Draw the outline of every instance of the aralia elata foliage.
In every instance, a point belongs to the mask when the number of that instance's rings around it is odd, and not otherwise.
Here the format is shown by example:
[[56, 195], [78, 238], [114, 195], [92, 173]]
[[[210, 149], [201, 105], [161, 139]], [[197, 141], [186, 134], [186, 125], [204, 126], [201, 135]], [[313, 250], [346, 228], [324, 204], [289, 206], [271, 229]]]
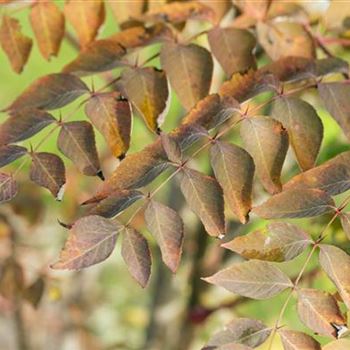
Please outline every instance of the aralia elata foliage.
[[[226, 235], [225, 206], [243, 225], [257, 217], [268, 220], [266, 227], [224, 243], [221, 247], [243, 256], [243, 260], [202, 279], [244, 297], [255, 299], [268, 299], [288, 289], [287, 297], [274, 327], [270, 328], [257, 320], [243, 318], [235, 319], [210, 339], [203, 349], [227, 349], [248, 350], [259, 346], [269, 339], [271, 347], [277, 332], [285, 349], [321, 349], [319, 342], [308, 334], [282, 327], [281, 320], [290, 300], [296, 297], [299, 320], [313, 332], [328, 337], [329, 341], [324, 350], [350, 349], [346, 319], [339, 305], [350, 308], [350, 256], [339, 247], [322, 243], [332, 223], [339, 218], [346, 236], [350, 237], [349, 213], [344, 212], [350, 195], [337, 207], [334, 197], [350, 189], [350, 151], [343, 152], [321, 164], [316, 162], [323, 141], [324, 126], [314, 106], [300, 97], [306, 90], [320, 96], [324, 106], [339, 125], [346, 137], [350, 139], [350, 87], [348, 63], [333, 54], [327, 42], [348, 46], [349, 42], [341, 36], [347, 30], [350, 5], [332, 1], [322, 18], [312, 19], [301, 2], [267, 1], [175, 1], [156, 6], [150, 1], [66, 1], [62, 10], [52, 1], [37, 0], [28, 5], [35, 42], [45, 60], [57, 55], [65, 33], [65, 21], [73, 28], [79, 48], [77, 57], [59, 72], [41, 77], [24, 90], [11, 104], [2, 109], [9, 116], [0, 126], [0, 165], [5, 166], [20, 158], [31, 162], [29, 178], [35, 183], [49, 190], [57, 200], [62, 200], [66, 178], [65, 164], [59, 155], [46, 152], [44, 147], [26, 148], [16, 143], [29, 139], [44, 128], [58, 129], [57, 148], [83, 175], [100, 177], [103, 181], [92, 196], [82, 204], [83, 214], [67, 227], [70, 233], [59, 257], [51, 268], [79, 270], [104, 261], [114, 250], [117, 240], [121, 240], [121, 253], [130, 273], [142, 287], [146, 287], [151, 273], [151, 253], [147, 239], [131, 225], [136, 214], [143, 212], [145, 225], [159, 246], [163, 262], [174, 274], [180, 265], [185, 225], [178, 212], [154, 198], [168, 181], [176, 181], [189, 209], [198, 216], [206, 231], [217, 242]], [[0, 43], [14, 71], [20, 74], [30, 56], [33, 40], [21, 30], [21, 24], [10, 11], [17, 1], [1, 1], [3, 8], [0, 30]], [[302, 288], [299, 284], [310, 260], [315, 254], [319, 254], [319, 264], [337, 289], [337, 297], [321, 290]], [[131, 137], [132, 118], [138, 114], [154, 134], [154, 141], [137, 153], [128, 153]], [[95, 139], [96, 131], [102, 134], [113, 156], [121, 161], [111, 176], [104, 179]], [[175, 93], [186, 112], [177, 127], [168, 133], [162, 130], [162, 123], [167, 116], [171, 93]], [[296, 224], [281, 219], [317, 217], [326, 214], [331, 217], [324, 230], [315, 238]], [[0, 201], [10, 201], [19, 191], [14, 174], [0, 173]], [[82, 100], [77, 108], [85, 108], [86, 120], [74, 121], [74, 113], [56, 119], [51, 112], [74, 102], [80, 96]], [[299, 275], [293, 279], [280, 269], [279, 264], [293, 259], [310, 249]], [[98, 35], [107, 11], [113, 11], [122, 30], [101, 40]], [[121, 72], [99, 90], [93, 90], [82, 77], [115, 71]], [[284, 183], [281, 178], [288, 149], [291, 149], [301, 172]], [[205, 152], [209, 154], [212, 176], [191, 168], [193, 158]], [[159, 51], [143, 63], [131, 61], [137, 52], [155, 43], [159, 43]], [[215, 61], [222, 69], [227, 78], [214, 92], [211, 88]], [[206, 29], [186, 38], [184, 29], [189, 22], [205, 24]], [[151, 192], [146, 187], [165, 171], [170, 175], [161, 185]], [[138, 204], [133, 215], [124, 223], [117, 217], [134, 203]], [[239, 130], [241, 145], [234, 144], [226, 135], [233, 129]], [[265, 200], [261, 203], [253, 191], [257, 183], [266, 191]], [[267, 63], [260, 65], [260, 57], [269, 57]]]

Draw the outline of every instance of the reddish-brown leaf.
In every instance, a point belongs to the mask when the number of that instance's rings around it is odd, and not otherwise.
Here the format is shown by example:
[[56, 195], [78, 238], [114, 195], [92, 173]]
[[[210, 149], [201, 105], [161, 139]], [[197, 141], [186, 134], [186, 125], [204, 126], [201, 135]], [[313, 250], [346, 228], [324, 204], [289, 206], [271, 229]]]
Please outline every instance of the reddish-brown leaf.
[[164, 72], [151, 67], [142, 68], [128, 69], [123, 71], [121, 81], [120, 83], [125, 94], [129, 99], [137, 110], [143, 117], [148, 127], [153, 131], [157, 131], [163, 120], [166, 113], [169, 95], [167, 80]]
[[92, 176], [98, 175], [101, 171], [95, 143], [95, 137], [93, 128], [90, 123], [83, 121], [72, 122], [62, 123], [60, 132], [58, 137], [57, 144], [60, 151], [67, 157], [78, 167], [79, 171], [85, 175]]
[[304, 324], [315, 332], [322, 335], [336, 337], [337, 333], [336, 327], [340, 327], [344, 326], [346, 322], [339, 309], [337, 302], [333, 296], [325, 292], [314, 289], [300, 289], [298, 292], [298, 301], [297, 308], [299, 317]]
[[61, 201], [64, 193], [64, 186], [66, 181], [65, 176], [65, 169], [64, 164], [60, 157], [54, 154], [45, 152], [38, 153], [31, 153], [32, 158], [32, 162], [30, 170], [30, 179], [40, 186], [47, 188], [54, 196], [57, 200]]
[[146, 240], [142, 235], [132, 228], [126, 226], [123, 232], [122, 250], [121, 252], [124, 260], [132, 277], [144, 288], [147, 284], [150, 276], [151, 270], [151, 257], [149, 248], [148, 244]]
[[302, 332], [287, 330], [283, 330], [283, 329], [278, 332], [281, 338], [284, 349], [285, 350], [321, 350], [321, 346], [315, 339], [308, 335]]
[[86, 106], [85, 111], [95, 127], [99, 130], [106, 140], [114, 156], [123, 158], [129, 148], [131, 128], [131, 111], [129, 103], [127, 100], [123, 99], [116, 93], [95, 94], [89, 101]]
[[56, 56], [59, 50], [62, 39], [63, 39], [65, 26], [64, 16], [56, 5], [52, 0], [47, 1], [37, 1], [32, 7], [30, 15], [31, 25], [36, 38], [37, 39], [39, 48], [44, 58], [48, 59], [52, 56]]
[[167, 74], [171, 85], [178, 96], [183, 106], [188, 110], [192, 108], [195, 104], [209, 93], [213, 70], [213, 61], [211, 55], [206, 49], [195, 44], [185, 45], [174, 43], [167, 43], [162, 46], [160, 55], [161, 65]]
[[237, 237], [231, 241], [222, 245], [222, 246], [235, 252], [247, 259], [255, 259], [280, 262], [291, 260], [303, 252], [313, 242], [307, 234], [296, 226], [288, 223], [277, 222], [268, 225], [266, 230], [259, 230], [249, 233], [246, 235]]
[[293, 56], [309, 58], [315, 58], [315, 50], [313, 38], [307, 33], [302, 24], [288, 21], [274, 22], [259, 22], [257, 26], [257, 32], [258, 40], [267, 53], [273, 60], [277, 60], [283, 57]]
[[182, 151], [180, 146], [175, 139], [168, 134], [162, 132], [160, 136], [161, 140], [162, 146], [169, 160], [172, 162], [180, 164], [182, 161]]
[[350, 188], [350, 152], [344, 152], [316, 167], [295, 176], [284, 185], [284, 190], [309, 189], [320, 189], [331, 195], [336, 195], [346, 191]]
[[32, 45], [32, 39], [24, 35], [21, 31], [21, 27], [18, 20], [10, 17], [6, 15], [2, 15], [2, 22], [0, 28], [0, 43], [2, 48], [6, 54], [10, 62], [13, 69], [16, 73], [21, 73], [29, 57], [31, 51]]
[[[139, 191], [135, 190], [120, 190], [114, 192], [106, 198], [99, 201], [97, 205], [96, 205], [88, 211], [88, 215], [97, 215], [102, 216], [107, 218], [111, 218], [115, 216], [130, 206], [135, 202], [140, 199], [144, 197], [143, 193]], [[83, 204], [89, 204], [89, 200], [88, 202]]]
[[22, 266], [14, 259], [11, 257], [3, 261], [0, 276], [0, 294], [7, 299], [13, 300], [15, 302], [18, 295], [23, 292], [24, 286], [24, 275]]
[[328, 245], [320, 245], [320, 253], [319, 257], [320, 263], [323, 269], [336, 286], [338, 290], [341, 297], [348, 308], [350, 308], [350, 256], [341, 249], [334, 246]]
[[30, 108], [26, 108], [18, 111], [13, 111], [8, 119], [4, 123], [0, 124], [0, 145], [4, 145], [15, 142], [22, 141], [29, 138], [37, 133], [47, 126], [55, 122], [56, 120], [52, 115], [44, 111], [37, 109]]
[[11, 199], [15, 197], [18, 191], [18, 187], [16, 182], [12, 176], [4, 173], [0, 173], [0, 203], [6, 202], [11, 200]]
[[214, 172], [216, 178], [223, 189], [226, 198], [231, 209], [238, 217], [242, 223], [246, 223], [249, 218], [249, 214], [251, 207], [251, 197], [253, 180], [255, 167], [252, 157], [243, 149], [233, 144], [225, 143], [227, 142], [216, 141], [210, 149], [210, 159]]
[[106, 71], [124, 65], [121, 61], [126, 52], [124, 47], [123, 47], [113, 40], [103, 39], [101, 40], [97, 40], [88, 45], [80, 51], [77, 57], [63, 68], [63, 72], [68, 73], [73, 73], [79, 75], [88, 75], [88, 74]]
[[[229, 324], [225, 325], [225, 329], [215, 334], [209, 341], [203, 349], [203, 350], [220, 349], [246, 350], [247, 349], [255, 348], [264, 343], [269, 336], [271, 332], [271, 328], [268, 327], [261, 322], [260, 321], [246, 318], [237, 318], [230, 322]], [[240, 343], [243, 347], [237, 347]], [[230, 345], [233, 347], [224, 347]]]
[[335, 211], [335, 204], [332, 198], [324, 191], [316, 189], [294, 189], [292, 190], [287, 190], [273, 196], [263, 203], [253, 209], [253, 213], [265, 219], [290, 218], [297, 218], [312, 217]]
[[97, 0], [85, 2], [81, 1], [70, 0], [65, 3], [64, 9], [64, 13], [66, 18], [70, 23], [73, 27], [78, 37], [79, 43], [83, 47], [93, 41], [97, 34], [99, 28], [102, 24], [104, 22], [105, 16], [104, 4], [102, 0]]
[[253, 157], [256, 168], [257, 174], [266, 190], [272, 194], [279, 192], [282, 188], [280, 177], [282, 168], [288, 148], [288, 135], [281, 123], [269, 117], [263, 116], [255, 116], [243, 120], [240, 131], [245, 147], [252, 157]]
[[294, 286], [287, 276], [270, 262], [255, 260], [251, 260], [243, 263], [237, 263], [225, 269], [218, 272], [212, 276], [204, 278], [205, 281], [223, 287], [229, 291], [247, 297], [254, 299], [267, 299], [279, 294], [281, 291]]
[[213, 21], [215, 20], [215, 12], [209, 7], [203, 4], [196, 1], [187, 1], [185, 2], [174, 2], [159, 6], [157, 6], [144, 14], [144, 15], [140, 17], [142, 20], [147, 21], [151, 20], [154, 21], [164, 21], [174, 23], [180, 23], [185, 21], [189, 19], [193, 19]]
[[183, 238], [183, 223], [181, 217], [172, 209], [158, 202], [151, 200], [147, 206], [145, 213], [145, 219], [148, 230], [153, 234], [160, 248], [164, 263], [169, 267], [171, 271], [175, 273], [180, 262], [182, 250]]
[[27, 149], [24, 147], [19, 146], [15, 145], [6, 145], [0, 147], [0, 167], [2, 167], [16, 160], [26, 154], [27, 154]]
[[123, 228], [119, 223], [95, 215], [81, 218], [75, 223], [70, 231], [64, 247], [60, 255], [59, 261], [52, 265], [52, 268], [57, 269], [63, 269], [78, 270], [98, 263], [108, 258], [114, 249], [117, 238], [118, 235]]
[[180, 174], [180, 184], [181, 190], [190, 208], [200, 219], [209, 235], [216, 237], [222, 237], [225, 233], [224, 203], [222, 189], [214, 178], [204, 175], [197, 171], [187, 168], [185, 168]]
[[7, 109], [12, 111], [27, 108], [35, 108], [52, 110], [62, 107], [68, 104], [89, 91], [89, 89], [84, 82], [74, 75], [63, 73], [58, 73], [45, 76], [35, 81], [19, 95], [16, 99]]
[[231, 27], [225, 28], [215, 27], [208, 32], [208, 38], [211, 50], [213, 54], [217, 59], [223, 68], [227, 76], [231, 76], [234, 73], [242, 73], [251, 68], [256, 69], [256, 64], [255, 57], [252, 52], [256, 44], [256, 39], [249, 31]]
[[302, 170], [307, 170], [314, 167], [321, 145], [323, 137], [323, 127], [322, 122], [314, 108], [306, 102], [298, 98], [292, 97], [281, 97], [274, 102], [272, 112], [272, 117], [281, 122], [288, 132], [290, 143], [294, 151], [297, 160]]
[[342, 129], [347, 138], [350, 140], [350, 122], [349, 118], [350, 108], [350, 101], [349, 97], [350, 91], [350, 84], [347, 82], [333, 82], [329, 83], [322, 83], [318, 85], [318, 89], [322, 100], [330, 114], [335, 119]]

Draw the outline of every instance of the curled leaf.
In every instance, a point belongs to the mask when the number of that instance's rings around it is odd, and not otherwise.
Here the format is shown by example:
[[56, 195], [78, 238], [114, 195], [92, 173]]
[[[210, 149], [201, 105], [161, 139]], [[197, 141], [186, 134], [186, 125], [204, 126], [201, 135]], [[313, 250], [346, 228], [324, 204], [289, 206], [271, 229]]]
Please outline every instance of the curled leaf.
[[124, 227], [114, 221], [113, 221], [94, 215], [81, 218], [75, 223], [70, 231], [64, 247], [60, 255], [59, 261], [52, 265], [52, 269], [63, 269], [78, 270], [98, 263], [108, 258], [114, 249], [118, 234]]
[[204, 278], [205, 281], [223, 287], [229, 291], [247, 297], [254, 299], [267, 299], [279, 294], [281, 291], [294, 286], [287, 276], [270, 262], [252, 260], [241, 263], [237, 263], [232, 266], [218, 272], [212, 276]]
[[335, 210], [335, 204], [332, 198], [324, 191], [316, 189], [295, 189], [293, 190], [287, 190], [273, 196], [262, 204], [254, 208], [253, 207], [253, 212], [260, 217], [266, 219], [289, 218], [298, 218], [311, 217], [320, 215], [331, 212]]
[[31, 51], [32, 45], [32, 39], [24, 35], [21, 31], [21, 27], [18, 20], [3, 14], [0, 29], [0, 43], [2, 48], [6, 54], [10, 62], [13, 69], [16, 73], [21, 73], [29, 57]]
[[9, 201], [17, 195], [18, 189], [17, 183], [12, 176], [4, 173], [0, 173], [0, 203], [6, 202]]

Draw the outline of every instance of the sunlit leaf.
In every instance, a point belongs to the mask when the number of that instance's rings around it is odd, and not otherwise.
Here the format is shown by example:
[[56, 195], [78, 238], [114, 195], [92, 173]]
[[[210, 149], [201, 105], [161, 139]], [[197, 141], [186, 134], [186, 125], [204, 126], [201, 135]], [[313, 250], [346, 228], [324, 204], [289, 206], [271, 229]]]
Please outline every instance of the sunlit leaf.
[[226, 232], [225, 228], [224, 205], [222, 189], [214, 178], [204, 175], [197, 171], [187, 168], [185, 168], [181, 174], [180, 172], [180, 184], [181, 190], [190, 208], [200, 219], [209, 235], [221, 237]]
[[285, 350], [321, 350], [321, 345], [314, 339], [310, 336], [302, 332], [297, 331], [285, 330], [281, 329], [283, 330], [279, 330], [279, 334], [281, 338], [284, 349]]
[[259, 22], [257, 26], [257, 34], [258, 40], [267, 53], [273, 60], [277, 60], [282, 57], [293, 56], [312, 58], [315, 56], [315, 50], [313, 38], [307, 33], [302, 24], [288, 21], [283, 21], [277, 22]]
[[336, 337], [337, 334], [335, 326], [341, 326], [345, 325], [345, 320], [341, 313], [336, 301], [332, 295], [315, 289], [300, 289], [298, 292], [298, 301], [297, 308], [299, 317], [304, 324], [316, 333], [327, 336]]
[[161, 133], [160, 137], [161, 139], [162, 146], [168, 158], [171, 162], [177, 163], [181, 163], [182, 159], [182, 151], [180, 146], [175, 139], [168, 134], [166, 133]]
[[80, 75], [86, 75], [92, 73], [107, 71], [122, 65], [124, 64], [120, 61], [126, 52], [124, 48], [115, 41], [106, 39], [102, 39], [93, 42], [80, 51], [77, 57], [63, 68], [63, 72], [68, 73], [74, 73]]
[[185, 21], [188, 19], [193, 19], [213, 21], [215, 18], [215, 12], [209, 7], [203, 4], [196, 1], [188, 1], [184, 2], [174, 2], [166, 4], [162, 6], [157, 6], [144, 14], [144, 15], [140, 17], [143, 20], [147, 21], [151, 20], [156, 21], [164, 21], [174, 23], [180, 23]]
[[18, 20], [3, 14], [0, 29], [0, 43], [2, 48], [6, 54], [10, 62], [13, 69], [16, 73], [21, 73], [29, 57], [31, 51], [32, 45], [32, 39], [24, 35], [21, 31], [21, 27]]
[[181, 217], [172, 209], [158, 202], [151, 200], [147, 206], [145, 212], [145, 219], [148, 230], [153, 234], [160, 248], [164, 263], [169, 267], [172, 272], [176, 272], [181, 258], [183, 239], [183, 223]]
[[334, 341], [330, 343], [329, 343], [322, 348], [322, 350], [344, 350], [350, 348], [350, 340], [346, 339], [341, 339]]
[[331, 1], [327, 9], [322, 17], [323, 22], [327, 29], [333, 30], [346, 29], [345, 26], [346, 21], [350, 16], [350, 4], [347, 2], [345, 2]]
[[4, 173], [0, 173], [0, 203], [6, 202], [9, 201], [17, 195], [18, 189], [17, 183], [12, 176]]
[[150, 252], [147, 241], [142, 235], [132, 228], [126, 226], [123, 231], [122, 252], [121, 250], [122, 256], [127, 266], [130, 273], [135, 279], [143, 288], [146, 287], [148, 281], [150, 276], [151, 270], [151, 257]]
[[216, 178], [223, 189], [227, 202], [232, 210], [238, 217], [242, 223], [246, 223], [249, 217], [248, 215], [251, 208], [251, 193], [255, 167], [252, 157], [243, 149], [235, 145], [220, 141], [216, 141], [210, 149], [210, 159], [214, 172]]
[[350, 121], [349, 117], [350, 109], [350, 101], [349, 97], [350, 91], [350, 84], [346, 82], [333, 82], [329, 83], [322, 83], [318, 85], [318, 89], [322, 100], [330, 114], [335, 119], [342, 129], [347, 138], [350, 139]]
[[89, 91], [88, 87], [86, 86], [84, 82], [74, 75], [62, 73], [53, 74], [47, 75], [35, 81], [19, 95], [16, 99], [6, 110], [17, 110], [25, 108], [33, 108], [48, 109], [50, 110], [62, 107], [68, 104]]
[[45, 281], [43, 277], [39, 277], [30, 285], [24, 290], [23, 295], [25, 299], [26, 300], [35, 308], [37, 308], [43, 296], [45, 289]]
[[335, 211], [335, 204], [332, 198], [324, 191], [316, 189], [295, 189], [293, 190], [287, 190], [273, 196], [263, 203], [253, 209], [253, 213], [265, 219], [290, 218], [295, 218], [312, 217]]
[[60, 132], [58, 137], [57, 144], [60, 151], [67, 157], [78, 167], [79, 171], [85, 175], [92, 176], [99, 175], [97, 174], [101, 171], [96, 148], [94, 132], [91, 124], [85, 121], [77, 121], [73, 122], [62, 123]]
[[289, 190], [313, 188], [316, 189], [320, 189], [331, 195], [336, 195], [346, 191], [350, 188], [350, 152], [344, 152], [316, 167], [295, 176], [284, 185], [284, 189]]
[[65, 26], [64, 16], [52, 0], [48, 1], [39, 1], [34, 4], [31, 10], [30, 17], [31, 25], [36, 38], [37, 39], [39, 48], [44, 58], [48, 59], [52, 56], [56, 56], [59, 50], [62, 39], [63, 39]]
[[47, 126], [55, 122], [56, 120], [52, 115], [44, 111], [37, 109], [30, 108], [26, 108], [18, 111], [13, 111], [8, 119], [4, 123], [0, 124], [0, 145], [4, 145], [15, 142], [22, 141], [29, 138], [37, 133]]
[[[225, 345], [233, 344], [232, 349], [236, 349], [236, 343], [241, 344], [245, 346], [253, 348], [257, 347], [266, 341], [269, 336], [271, 332], [271, 328], [269, 328], [260, 321], [246, 318], [237, 318], [230, 322], [229, 324], [225, 325], [225, 329], [215, 334], [209, 341], [203, 349], [203, 350], [218, 349]], [[237, 350], [245, 350], [245, 347], [237, 347]], [[226, 348], [231, 350], [231, 347]]]
[[123, 227], [115, 221], [112, 221], [99, 216], [88, 216], [80, 219], [75, 223], [70, 231], [64, 247], [60, 255], [59, 261], [52, 265], [52, 268], [57, 269], [63, 269], [78, 270], [98, 263], [108, 258], [114, 249], [118, 235], [123, 228]]
[[251, 68], [256, 68], [255, 57], [252, 52], [256, 44], [256, 39], [249, 31], [231, 27], [225, 28], [215, 27], [208, 32], [208, 38], [211, 50], [213, 54], [217, 59], [223, 68], [227, 76], [231, 76], [233, 73], [244, 72]]
[[298, 98], [292, 97], [282, 97], [273, 102], [272, 117], [281, 122], [288, 132], [290, 143], [294, 151], [297, 160], [303, 170], [313, 168], [319, 152], [323, 136], [323, 127], [321, 119], [318, 116], [315, 109], [308, 103]]
[[0, 147], [0, 167], [2, 167], [6, 165], [11, 163], [26, 154], [27, 154], [27, 149], [24, 147], [19, 146], [15, 145], [6, 145]]
[[342, 227], [345, 233], [349, 240], [350, 238], [350, 213], [343, 213], [343, 211], [340, 215], [340, 219], [341, 221]]
[[124, 0], [120, 0], [116, 2], [115, 0], [108, 0], [108, 3], [111, 8], [113, 13], [117, 20], [119, 24], [121, 24], [129, 19], [137, 17], [141, 15], [144, 9], [145, 5], [145, 0], [136, 0], [132, 1]]
[[[120, 190], [114, 192], [106, 198], [101, 200], [98, 204], [93, 207], [88, 211], [89, 215], [97, 215], [109, 218], [113, 217], [124, 210], [130, 206], [135, 202], [140, 199], [144, 197], [143, 193], [139, 191], [135, 190]], [[87, 202], [83, 204], [88, 204]]]
[[142, 68], [128, 69], [122, 72], [121, 85], [126, 95], [133, 105], [142, 116], [144, 119], [148, 127], [153, 131], [157, 131], [165, 116], [169, 94], [167, 80], [164, 72], [151, 67]]
[[207, 95], [208, 95], [211, 83], [213, 68], [213, 61], [210, 53], [206, 49], [195, 44], [184, 45], [173, 43], [167, 43], [162, 46], [160, 55], [161, 67], [165, 70], [171, 85], [179, 98], [182, 105], [188, 110], [193, 107], [196, 103]]
[[218, 272], [212, 276], [204, 278], [205, 281], [223, 287], [229, 291], [247, 297], [254, 299], [268, 299], [278, 294], [282, 291], [293, 286], [293, 284], [287, 276], [270, 262], [255, 260], [251, 260], [243, 263], [237, 263], [225, 269]]
[[30, 172], [30, 179], [40, 186], [47, 188], [54, 196], [57, 200], [61, 201], [64, 193], [64, 186], [66, 181], [65, 176], [65, 169], [64, 164], [60, 157], [54, 154], [45, 152], [41, 152], [39, 153], [31, 153], [32, 161]]
[[89, 101], [86, 106], [85, 111], [95, 127], [100, 131], [106, 140], [114, 156], [123, 158], [129, 148], [131, 128], [131, 109], [128, 101], [119, 97], [117, 93], [105, 93], [101, 94], [95, 94]]
[[256, 167], [257, 175], [268, 192], [272, 193], [276, 193], [280, 191], [282, 187], [280, 180], [281, 171], [288, 147], [288, 135], [281, 123], [269, 117], [263, 116], [257, 116], [243, 119], [240, 131], [246, 150], [252, 155]]
[[350, 308], [350, 273], [349, 275], [350, 267], [350, 256], [342, 250], [334, 246], [328, 245], [320, 245], [320, 253], [319, 257], [320, 263], [323, 269], [336, 286], [338, 290], [341, 297], [348, 308]]
[[303, 252], [312, 242], [311, 238], [303, 231], [296, 226], [292, 224], [280, 222], [276, 222], [267, 226], [267, 229], [254, 231], [243, 236], [238, 236], [231, 241], [222, 245], [222, 246], [235, 252], [247, 259], [255, 259], [280, 262], [291, 260]]
[[85, 2], [79, 1], [70, 0], [65, 3], [64, 9], [64, 13], [67, 20], [73, 27], [78, 37], [79, 42], [82, 47], [93, 41], [97, 34], [99, 28], [104, 21], [105, 15], [104, 5], [102, 0], [97, 0]]

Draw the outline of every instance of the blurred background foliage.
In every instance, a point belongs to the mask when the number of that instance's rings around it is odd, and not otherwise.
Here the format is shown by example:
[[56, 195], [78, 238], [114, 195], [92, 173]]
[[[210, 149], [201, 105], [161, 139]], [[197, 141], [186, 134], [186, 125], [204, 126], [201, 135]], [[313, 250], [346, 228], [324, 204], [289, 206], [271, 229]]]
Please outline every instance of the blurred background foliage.
[[[211, 335], [234, 317], [256, 318], [272, 326], [286, 295], [282, 294], [270, 300], [258, 302], [238, 297], [218, 287], [210, 287], [199, 279], [240, 258], [233, 253], [224, 251], [219, 246], [221, 242], [210, 240], [195, 215], [183, 206], [183, 200], [174, 182], [161, 195], [164, 202], [179, 210], [186, 224], [184, 253], [178, 273], [174, 276], [160, 261], [158, 248], [153, 244], [153, 272], [149, 286], [143, 291], [128, 274], [120, 256], [120, 249], [116, 249], [107, 261], [79, 272], [53, 271], [47, 266], [56, 260], [66, 236], [66, 230], [57, 224], [57, 219], [68, 223], [77, 216], [79, 204], [91, 196], [100, 180], [80, 175], [72, 165], [67, 167], [67, 190], [63, 202], [55, 202], [48, 191], [28, 182], [28, 165], [19, 173], [20, 189], [18, 196], [10, 203], [0, 207], [0, 262], [7, 265], [9, 253], [13, 248], [23, 270], [24, 283], [27, 287], [42, 277], [45, 284], [41, 299], [36, 307], [27, 302], [22, 301], [20, 318], [14, 304], [4, 296], [12, 292], [10, 283], [6, 285], [0, 296], [0, 350], [27, 349], [26, 345], [20, 343], [19, 337], [31, 344], [30, 349], [61, 350], [163, 349], [170, 350], [199, 349]], [[22, 74], [18, 75], [11, 70], [6, 55], [0, 50], [0, 108], [7, 106], [27, 86], [37, 78], [47, 74], [61, 71], [62, 67], [76, 57], [77, 51], [70, 40], [63, 40], [59, 55], [48, 62], [41, 57], [37, 45], [33, 46], [31, 57]], [[318, 162], [321, 163], [342, 151], [350, 149], [349, 145], [339, 127], [322, 106], [318, 96], [311, 90], [301, 96], [315, 106], [324, 126], [325, 134]], [[130, 152], [140, 150], [156, 137], [145, 126], [141, 118], [134, 118]], [[317, 269], [316, 257], [310, 266], [302, 283], [334, 292], [334, 288], [324, 274]], [[163, 128], [166, 132], [174, 127], [185, 113], [173, 92], [171, 106]], [[255, 220], [243, 227], [231, 218], [226, 241], [266, 224], [263, 220]], [[101, 136], [97, 134], [97, 143], [105, 176], [109, 176], [117, 164], [111, 157]], [[298, 220], [298, 224], [315, 237], [330, 217], [325, 216], [320, 219]], [[293, 329], [309, 332], [300, 322], [295, 311], [295, 301], [289, 305], [283, 321]], [[34, 37], [28, 18], [28, 8], [7, 10], [20, 21], [24, 34]], [[100, 39], [118, 31], [118, 25], [111, 11], [106, 10], [106, 19], [99, 34]], [[350, 246], [341, 230], [340, 225], [336, 223], [327, 239], [342, 246], [350, 252]], [[282, 264], [282, 269], [292, 276], [297, 274], [308, 251], [292, 262]], [[284, 166], [283, 177], [284, 182], [298, 171], [296, 162], [289, 153]], [[317, 15], [328, 6], [328, 1], [300, 2]], [[143, 61], [158, 51], [159, 45], [153, 45], [139, 52], [137, 59]], [[202, 154], [192, 165], [209, 173], [208, 155]], [[41, 148], [46, 151], [57, 153], [56, 142], [57, 134], [54, 133]], [[212, 91], [223, 81], [224, 75], [216, 61]], [[206, 27], [190, 20], [187, 26], [188, 37]], [[79, 104], [79, 100], [53, 113], [57, 118], [70, 112]], [[93, 85], [97, 88], [105, 84], [103, 77], [83, 78], [89, 86]], [[335, 47], [336, 56], [348, 60], [350, 51]], [[35, 146], [47, 131], [46, 129], [31, 139], [30, 144]], [[75, 112], [73, 120], [86, 119], [83, 108]], [[237, 131], [233, 131], [225, 139], [238, 143]], [[150, 234], [144, 231], [141, 214], [139, 228], [152, 242]], [[19, 167], [20, 161], [12, 164], [9, 168], [14, 171]], [[273, 350], [283, 349], [277, 338]], [[203, 37], [196, 40], [202, 45], [208, 46]], [[259, 66], [267, 62], [263, 55], [258, 62]], [[266, 99], [265, 94], [257, 97], [256, 102]], [[163, 174], [154, 185], [165, 179]], [[63, 1], [56, 1], [58, 6], [63, 7]], [[21, 278], [21, 273], [16, 271], [17, 277]]]

